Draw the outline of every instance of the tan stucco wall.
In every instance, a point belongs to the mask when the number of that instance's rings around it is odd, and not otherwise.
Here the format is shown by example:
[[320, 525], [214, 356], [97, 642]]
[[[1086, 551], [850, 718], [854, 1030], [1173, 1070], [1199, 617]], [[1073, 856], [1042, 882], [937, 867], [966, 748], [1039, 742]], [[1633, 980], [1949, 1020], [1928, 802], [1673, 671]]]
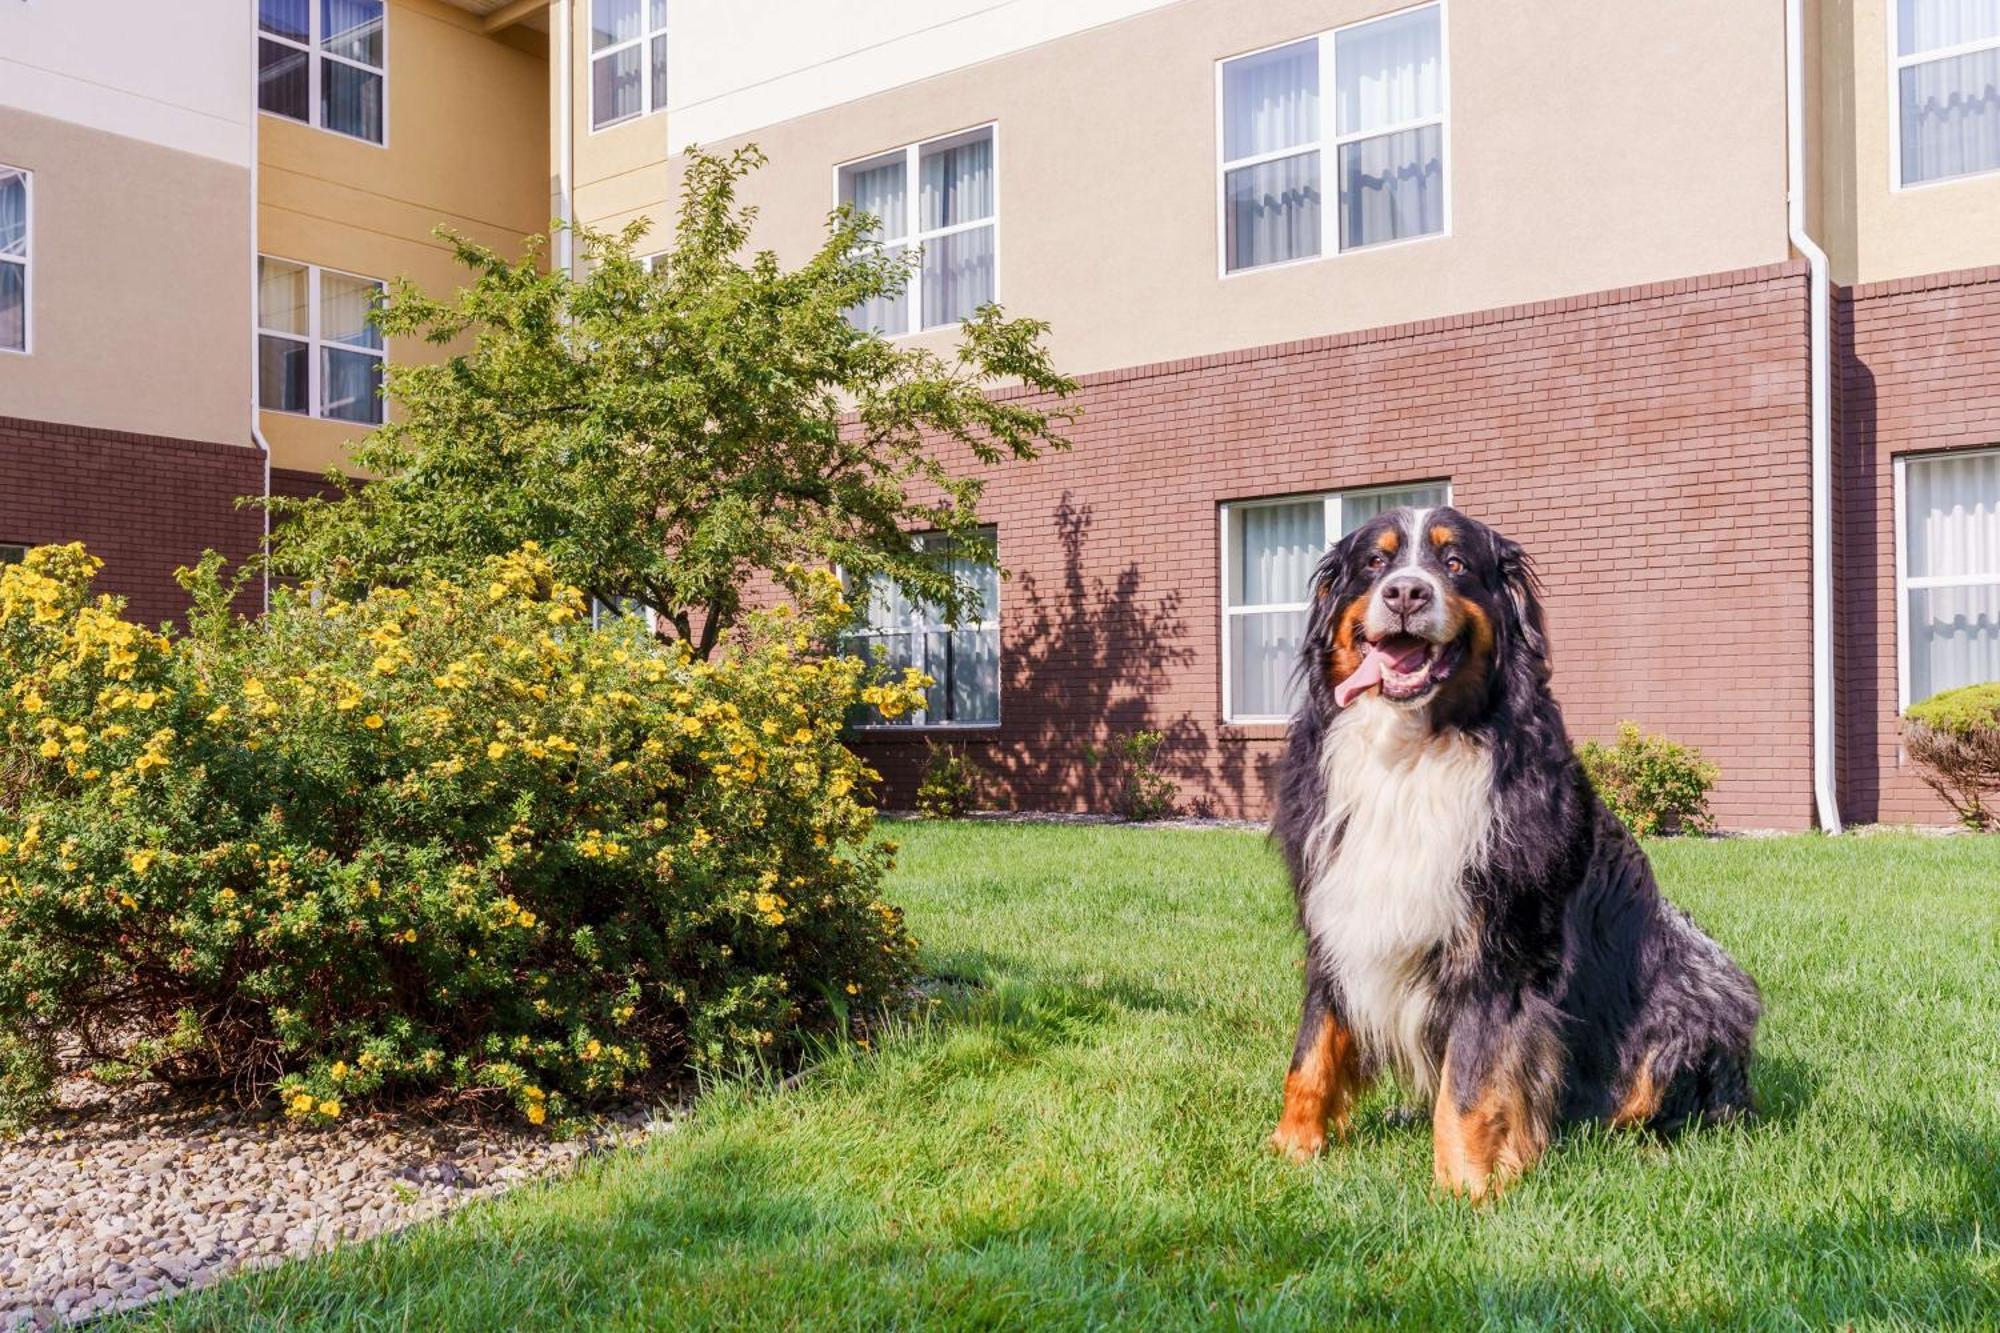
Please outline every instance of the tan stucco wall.
[[2000, 171], [1897, 190], [1892, 179], [1893, 88], [1890, 78], [1890, 28], [1894, 0], [1851, 0], [1832, 6], [1821, 30], [1827, 49], [1828, 98], [1836, 106], [1846, 102], [1846, 125], [1828, 121], [1826, 149], [1830, 166], [1846, 159], [1826, 184], [1828, 248], [1835, 282], [1850, 284], [1883, 281], [2000, 263]]
[[[509, 255], [519, 253], [523, 238], [549, 225], [547, 61], [537, 34], [484, 35], [472, 15], [432, 0], [392, 0], [389, 6], [387, 143], [384, 148], [268, 115], [261, 117], [260, 252], [387, 280], [407, 276], [432, 294], [447, 294], [463, 282], [464, 272], [431, 233], [440, 223]], [[259, 417], [276, 466], [321, 471], [341, 463], [356, 426], [267, 411]], [[397, 339], [388, 348], [391, 362], [432, 358], [436, 349]]]
[[642, 217], [657, 224], [638, 248], [642, 255], [663, 247], [665, 221], [670, 215], [666, 111], [653, 112], [595, 132], [591, 129], [589, 0], [580, 0], [572, 6], [573, 32], [573, 67], [572, 98], [574, 135], [575, 209], [578, 222], [599, 230], [615, 231]]
[[1531, 6], [1448, 0], [1450, 236], [1225, 278], [1217, 277], [1214, 60], [1402, 7], [1393, 0], [1192, 0], [751, 133], [773, 161], [745, 194], [764, 209], [756, 242], [798, 262], [823, 234], [835, 163], [990, 120], [999, 123], [1002, 300], [1012, 311], [1052, 320], [1054, 346], [1065, 369], [1088, 371], [1767, 263], [1785, 259], [1783, 6], [1730, 0], [1686, 0], [1667, 8], [1631, 0], [1547, 0]]
[[246, 167], [0, 106], [0, 162], [32, 170], [30, 355], [0, 353], [0, 415], [249, 446], [250, 332], [245, 317], [249, 286], [249, 173]]

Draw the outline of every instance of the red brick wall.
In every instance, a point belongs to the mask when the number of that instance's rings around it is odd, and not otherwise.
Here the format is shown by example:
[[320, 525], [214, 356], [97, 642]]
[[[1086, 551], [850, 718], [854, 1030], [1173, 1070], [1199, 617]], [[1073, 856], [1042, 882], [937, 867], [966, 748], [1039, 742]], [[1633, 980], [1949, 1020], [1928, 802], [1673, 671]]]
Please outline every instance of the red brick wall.
[[262, 493], [262, 456], [255, 448], [164, 438], [0, 417], [0, 541], [31, 545], [79, 540], [105, 562], [97, 587], [126, 597], [129, 616], [146, 624], [180, 616], [187, 600], [173, 577], [177, 566], [192, 565], [210, 547], [237, 561], [255, 551], [262, 525], [259, 513], [235, 508], [235, 497]]
[[[1558, 693], [1575, 736], [1604, 736], [1624, 717], [1700, 746], [1723, 767], [1716, 808], [1727, 825], [1799, 828], [1810, 823], [1809, 512], [1806, 280], [1796, 263], [1089, 376], [1071, 452], [991, 469], [982, 515], [997, 524], [1003, 565], [1003, 726], [991, 733], [954, 733], [1022, 808], [1103, 808], [1105, 791], [1083, 748], [1145, 725], [1169, 733], [1165, 758], [1191, 808], [1223, 815], [1263, 815], [1282, 729], [1221, 724], [1218, 505], [1225, 501], [1448, 477], [1458, 506], [1528, 544], [1547, 580]], [[860, 747], [891, 780], [890, 803], [906, 805], [923, 752], [920, 738], [869, 736]]]
[[1901, 754], [1898, 709], [1893, 462], [1901, 454], [2000, 444], [2000, 267], [1857, 287], [1837, 295], [1835, 352], [1838, 371], [1841, 557], [1838, 563], [1841, 647], [1838, 665], [1842, 729], [1839, 744], [1843, 814], [1852, 821], [1950, 822], [1950, 811], [1910, 770]]

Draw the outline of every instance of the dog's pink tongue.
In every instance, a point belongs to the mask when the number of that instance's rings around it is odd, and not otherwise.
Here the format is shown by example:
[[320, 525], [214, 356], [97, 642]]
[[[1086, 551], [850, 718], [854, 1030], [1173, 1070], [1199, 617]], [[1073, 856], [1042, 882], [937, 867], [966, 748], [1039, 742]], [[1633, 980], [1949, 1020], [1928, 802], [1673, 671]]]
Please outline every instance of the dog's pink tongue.
[[1338, 706], [1344, 708], [1362, 694], [1379, 686], [1382, 680], [1384, 664], [1390, 659], [1381, 647], [1371, 646], [1357, 670], [1335, 686], [1335, 701]]

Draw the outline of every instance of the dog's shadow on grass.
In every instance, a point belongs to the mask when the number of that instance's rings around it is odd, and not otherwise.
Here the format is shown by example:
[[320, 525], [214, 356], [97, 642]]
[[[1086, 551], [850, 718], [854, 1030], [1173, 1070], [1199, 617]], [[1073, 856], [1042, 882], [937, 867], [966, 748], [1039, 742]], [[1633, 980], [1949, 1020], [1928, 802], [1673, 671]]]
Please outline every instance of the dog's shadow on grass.
[[1756, 1112], [1749, 1125], [1752, 1130], [1783, 1128], [1795, 1121], [1818, 1096], [1822, 1079], [1810, 1065], [1791, 1057], [1759, 1055], [1752, 1066], [1752, 1081]]

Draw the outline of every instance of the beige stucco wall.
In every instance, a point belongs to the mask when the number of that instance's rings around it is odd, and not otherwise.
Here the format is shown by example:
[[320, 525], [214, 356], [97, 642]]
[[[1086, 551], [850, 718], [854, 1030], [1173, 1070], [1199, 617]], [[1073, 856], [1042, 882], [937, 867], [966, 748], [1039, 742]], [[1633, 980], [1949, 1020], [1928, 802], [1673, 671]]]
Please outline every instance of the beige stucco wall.
[[990, 120], [999, 123], [1001, 300], [1013, 311], [1051, 320], [1059, 362], [1074, 372], [1121, 366], [1778, 261], [1785, 258], [1783, 6], [1730, 0], [1684, 0], [1668, 8], [1629, 0], [1546, 0], [1530, 6], [1447, 0], [1449, 236], [1228, 277], [1217, 276], [1215, 60], [1402, 7], [1393, 0], [1188, 0], [1150, 13], [749, 133], [773, 161], [745, 193], [764, 209], [757, 241], [796, 263], [821, 237], [839, 162]]
[[[518, 254], [524, 237], [549, 227], [547, 61], [540, 34], [513, 30], [495, 37], [481, 33], [477, 18], [434, 0], [391, 0], [389, 7], [387, 146], [378, 146], [269, 115], [260, 117], [260, 252], [386, 280], [407, 276], [431, 293], [447, 294], [464, 282], [464, 272], [431, 230], [442, 224], [504, 253]], [[356, 425], [264, 411], [260, 422], [277, 466], [321, 471], [341, 464]], [[435, 348], [394, 339], [387, 350], [392, 363], [434, 357]]]
[[1893, 87], [1890, 76], [1890, 31], [1894, 0], [1847, 0], [1828, 6], [1821, 26], [1827, 83], [1822, 96], [1837, 118], [1824, 121], [1828, 170], [1822, 196], [1826, 209], [1825, 233], [1835, 281], [1848, 284], [1881, 281], [2000, 263], [2000, 172], [1898, 189], [1892, 179]]
[[32, 171], [30, 355], [0, 352], [0, 415], [249, 446], [250, 332], [245, 317], [249, 280], [249, 173], [246, 166], [0, 106], [0, 162]]

